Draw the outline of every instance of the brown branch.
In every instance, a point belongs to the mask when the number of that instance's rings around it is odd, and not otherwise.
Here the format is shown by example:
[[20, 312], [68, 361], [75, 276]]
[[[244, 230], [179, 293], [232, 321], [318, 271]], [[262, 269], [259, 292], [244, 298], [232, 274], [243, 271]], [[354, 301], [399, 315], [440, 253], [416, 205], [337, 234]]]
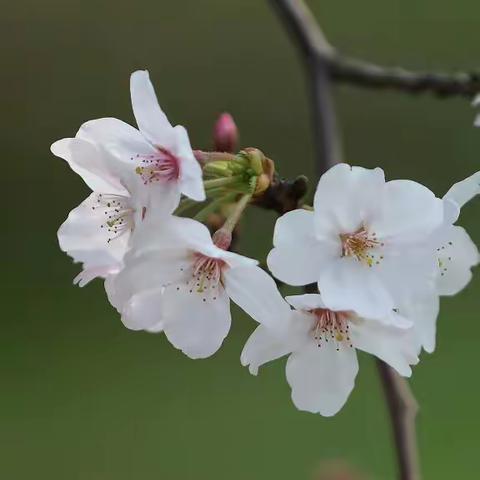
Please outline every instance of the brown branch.
[[394, 370], [381, 360], [377, 359], [377, 365], [388, 405], [392, 426], [398, 460], [400, 480], [420, 480], [420, 471], [417, 446], [415, 420], [418, 409], [418, 405], [412, 393], [407, 380], [397, 374]]
[[305, 65], [310, 85], [312, 100], [312, 115], [316, 153], [316, 167], [319, 175], [335, 164], [342, 161], [341, 145], [331, 90], [332, 79], [330, 73], [329, 59], [334, 54], [334, 50], [329, 44], [310, 11], [303, 2], [295, 0], [270, 0], [299, 49]]
[[303, 1], [299, 0], [271, 0], [272, 4], [277, 10], [293, 35], [308, 62], [323, 65], [332, 80], [357, 86], [378, 89], [389, 89], [411, 93], [431, 93], [439, 97], [462, 96], [471, 98], [480, 92], [480, 71], [450, 73], [434, 72], [415, 72], [399, 67], [385, 67], [343, 55], [329, 44]]
[[390, 89], [414, 94], [419, 93], [431, 93], [441, 98], [456, 96], [472, 98], [480, 92], [480, 72], [461, 72], [449, 74], [445, 73], [414, 72], [398, 67], [384, 67], [363, 61], [351, 58], [336, 53], [328, 59], [331, 77], [336, 81], [363, 87], [378, 89]]

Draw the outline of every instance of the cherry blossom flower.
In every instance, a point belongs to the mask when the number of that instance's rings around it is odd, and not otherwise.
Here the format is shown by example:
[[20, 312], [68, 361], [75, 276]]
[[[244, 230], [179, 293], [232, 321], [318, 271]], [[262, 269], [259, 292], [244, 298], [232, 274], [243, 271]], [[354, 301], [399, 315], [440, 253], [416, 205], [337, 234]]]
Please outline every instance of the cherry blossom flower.
[[185, 129], [180, 126], [172, 127], [159, 106], [147, 72], [138, 70], [131, 75], [132, 104], [140, 131], [119, 120], [108, 118], [90, 121], [82, 125], [75, 138], [65, 138], [54, 143], [51, 148], [54, 154], [66, 160], [72, 169], [81, 176], [93, 192], [88, 198], [72, 211], [58, 233], [60, 247], [72, 256], [75, 261], [83, 263], [83, 271], [73, 280], [83, 286], [96, 277], [104, 277], [120, 271], [123, 257], [129, 246], [130, 234], [147, 211], [154, 211], [155, 215], [171, 212], [178, 204], [181, 193], [200, 201], [205, 199], [201, 169], [194, 157]]
[[267, 323], [269, 318], [285, 318], [285, 312], [290, 309], [280, 301], [281, 297], [272, 278], [257, 265], [257, 261], [225, 250], [228, 246], [221, 242], [214, 243], [207, 228], [195, 220], [171, 216], [160, 220], [150, 215], [135, 232], [133, 241], [134, 247], [125, 255], [125, 267], [119, 274], [107, 279], [106, 288], [111, 302], [121, 314], [123, 323], [132, 330], [163, 331], [171, 343], [191, 358], [205, 358], [216, 352], [229, 332], [231, 320], [230, 299], [254, 318]]
[[437, 259], [437, 277], [434, 291], [429, 294], [414, 298], [411, 302], [406, 302], [402, 313], [413, 321], [420, 343], [427, 352], [431, 353], [435, 350], [436, 338], [436, 323], [439, 311], [439, 296], [452, 296], [460, 292], [470, 281], [472, 277], [471, 269], [478, 264], [480, 259], [478, 249], [464, 228], [459, 226], [455, 225], [460, 213], [460, 209], [475, 196], [480, 193], [480, 171], [464, 180], [453, 185], [443, 198], [445, 215], [443, 223], [431, 236], [431, 247], [435, 252]]
[[415, 341], [412, 328], [401, 328], [361, 317], [352, 311], [335, 311], [326, 307], [320, 294], [306, 294], [285, 298], [296, 310], [290, 311], [283, 327], [271, 328], [272, 322], [258, 326], [245, 345], [241, 357], [242, 364], [249, 367], [250, 372], [256, 376], [259, 366], [289, 354], [286, 369], [287, 380], [292, 390], [292, 399], [297, 408], [326, 416], [335, 415], [345, 403], [353, 388], [358, 369], [356, 348], [376, 356], [397, 370], [400, 375], [411, 376], [411, 366], [418, 362], [418, 348]]
[[273, 239], [274, 247], [268, 257], [268, 265], [274, 276], [288, 284], [297, 286], [316, 282], [326, 305], [335, 311], [354, 310], [361, 317], [391, 321], [393, 311], [400, 305], [398, 300], [410, 296], [413, 292], [421, 294], [432, 290], [438, 266], [436, 257], [428, 241], [432, 233], [442, 225], [444, 213], [443, 203], [427, 188], [413, 181], [399, 180], [385, 182], [383, 170], [377, 168], [372, 170], [340, 164], [333, 167], [320, 178], [314, 200], [314, 212], [303, 210], [295, 210], [284, 215], [277, 220]]
[[103, 118], [85, 122], [76, 136], [102, 146], [116, 159], [115, 171], [124, 184], [131, 184], [134, 180], [144, 187], [137, 190], [139, 195], [158, 197], [155, 202], [156, 207], [171, 212], [178, 206], [181, 194], [197, 201], [205, 201], [201, 168], [194, 156], [186, 130], [183, 126], [172, 126], [159, 105], [147, 71], [136, 71], [131, 76], [130, 84], [132, 105], [139, 130], [120, 120], [113, 118]]
[[92, 192], [79, 206], [73, 209], [58, 231], [58, 238], [61, 249], [70, 255], [75, 261], [83, 263], [83, 269], [73, 282], [83, 286], [96, 277], [105, 277], [119, 271], [123, 257], [128, 247], [131, 232], [142, 216], [143, 208], [134, 192], [125, 187], [112, 170], [112, 165], [115, 161], [100, 147], [82, 139], [75, 138], [67, 139], [56, 141], [51, 148], [54, 154], [66, 160], [72, 169], [81, 176]]

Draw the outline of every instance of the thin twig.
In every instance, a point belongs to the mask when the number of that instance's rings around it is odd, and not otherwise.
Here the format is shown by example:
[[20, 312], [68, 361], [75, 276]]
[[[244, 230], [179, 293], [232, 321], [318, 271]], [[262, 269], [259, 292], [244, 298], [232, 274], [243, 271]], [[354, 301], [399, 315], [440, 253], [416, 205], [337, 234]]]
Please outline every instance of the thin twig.
[[393, 432], [395, 441], [401, 480], [420, 480], [420, 474], [419, 462], [416, 437], [415, 421], [418, 410], [418, 405], [412, 393], [407, 380], [397, 374], [394, 370], [381, 360], [377, 359], [377, 365], [387, 401], [392, 424]]
[[480, 92], [480, 71], [474, 72], [459, 72], [450, 74], [438, 72], [415, 72], [399, 67], [383, 67], [336, 53], [328, 58], [332, 79], [339, 82], [375, 89], [390, 89], [414, 94], [421, 93], [431, 93], [440, 98], [459, 96], [472, 98]]
[[312, 108], [312, 114], [316, 155], [317, 174], [321, 174], [333, 165], [342, 161], [341, 144], [331, 90], [331, 76], [329, 72], [329, 58], [334, 54], [334, 50], [327, 41], [322, 31], [309, 10], [303, 2], [295, 0], [270, 0], [272, 5], [279, 14], [285, 26], [290, 32], [301, 53], [309, 79], [313, 103]]

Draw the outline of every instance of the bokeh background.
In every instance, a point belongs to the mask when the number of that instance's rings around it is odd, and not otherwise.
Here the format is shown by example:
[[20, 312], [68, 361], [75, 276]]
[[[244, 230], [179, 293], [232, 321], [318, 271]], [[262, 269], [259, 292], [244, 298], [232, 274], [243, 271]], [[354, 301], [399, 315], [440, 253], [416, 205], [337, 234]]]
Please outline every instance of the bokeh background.
[[[109, 115], [133, 122], [128, 91], [129, 73], [138, 68], [149, 68], [161, 102], [173, 121], [186, 125], [196, 148], [211, 146], [211, 126], [219, 111], [232, 111], [241, 129], [242, 146], [257, 146], [274, 158], [284, 177], [305, 173], [315, 182], [308, 103], [301, 66], [291, 44], [265, 0], [137, 0], [19, 0], [2, 3], [0, 19], [1, 91], [2, 219], [2, 306], [0, 345], [0, 479], [116, 480], [317, 479], [324, 462], [342, 461], [373, 479], [394, 479], [394, 464], [388, 420], [373, 360], [363, 355], [356, 388], [345, 408], [332, 420], [297, 411], [291, 404], [282, 361], [265, 367], [260, 377], [253, 377], [239, 365], [239, 351], [255, 324], [235, 309], [233, 330], [215, 358], [193, 362], [174, 349], [162, 336], [127, 331], [105, 299], [100, 281], [80, 290], [70, 284], [79, 269], [57, 248], [56, 231], [66, 214], [88, 194], [85, 184], [48, 150], [54, 139], [73, 135], [83, 121]], [[348, 162], [365, 166], [383, 166], [389, 178], [415, 178], [442, 195], [452, 183], [480, 169], [480, 130], [473, 129], [474, 110], [465, 99], [442, 100], [339, 86], [336, 97]], [[478, 274], [466, 290], [455, 298], [444, 300], [439, 326], [438, 349], [415, 369], [412, 386], [422, 407], [417, 427], [425, 479], [475, 478], [478, 473], [480, 379], [478, 375], [480, 328], [478, 320], [480, 281]], [[477, 0], [366, 1], [310, 0], [310, 4], [332, 42], [344, 51], [382, 63], [420, 69], [471, 69], [478, 66], [480, 6]], [[253, 211], [245, 221], [240, 250], [263, 259], [270, 246], [273, 213]], [[461, 222], [480, 243], [480, 199], [463, 210]]]

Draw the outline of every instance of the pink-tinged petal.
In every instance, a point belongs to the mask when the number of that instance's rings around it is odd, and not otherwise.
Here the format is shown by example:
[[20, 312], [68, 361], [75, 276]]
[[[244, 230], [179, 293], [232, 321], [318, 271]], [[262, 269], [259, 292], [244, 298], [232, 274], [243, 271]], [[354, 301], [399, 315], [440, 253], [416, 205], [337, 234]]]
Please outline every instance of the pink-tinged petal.
[[331, 265], [320, 273], [318, 287], [327, 308], [337, 311], [341, 310], [354, 311], [361, 317], [370, 318], [381, 320], [389, 316], [396, 306], [391, 294], [385, 287], [376, 273], [374, 267], [370, 268], [352, 258], [345, 257], [337, 260]]
[[130, 125], [120, 120], [113, 118], [102, 118], [89, 121], [82, 125], [77, 133], [76, 137], [99, 145], [106, 150], [109, 154], [106, 158], [110, 161], [109, 168], [131, 190], [130, 185], [143, 182], [142, 177], [136, 171], [137, 167], [142, 166], [142, 160], [158, 155], [158, 149], [149, 143], [143, 135], [136, 129]]
[[320, 179], [314, 198], [315, 222], [316, 231], [318, 235], [337, 235], [341, 233], [350, 233], [354, 232], [376, 215], [385, 185], [384, 171], [378, 168], [372, 170], [359, 167], [352, 167], [346, 164], [339, 164], [329, 169]]
[[324, 416], [333, 416], [342, 408], [349, 396], [354, 386], [356, 376], [358, 372], [358, 363], [355, 349], [344, 345], [337, 352], [335, 345], [331, 342], [318, 347], [311, 342], [308, 347], [291, 354], [287, 362], [286, 373], [288, 382], [292, 389], [292, 400], [298, 409], [315, 413], [319, 413]]
[[173, 285], [166, 288], [164, 294], [164, 332], [171, 343], [192, 359], [210, 357], [219, 349], [230, 328], [231, 320], [229, 299], [223, 288], [219, 288], [215, 299], [206, 297], [196, 291], [190, 292], [188, 288]]
[[114, 175], [109, 168], [108, 164], [107, 155], [102, 149], [91, 143], [81, 139], [73, 138], [64, 138], [52, 144], [51, 149], [53, 154], [63, 159], [67, 162], [74, 172], [81, 176], [91, 190], [97, 192], [107, 192], [127, 196], [129, 195], [126, 189], [120, 182], [119, 178]]
[[128, 229], [116, 236], [107, 230], [105, 223], [105, 211], [101, 208], [97, 208], [98, 194], [93, 193], [77, 207], [71, 211], [67, 219], [59, 228], [58, 237], [60, 248], [67, 253], [77, 262], [82, 262], [86, 269], [101, 267], [106, 268], [111, 265], [116, 266], [122, 259], [128, 247], [130, 233]]
[[441, 230], [436, 237], [438, 264], [440, 271], [437, 282], [437, 290], [440, 295], [454, 295], [460, 292], [470, 281], [472, 277], [471, 268], [479, 264], [479, 253], [477, 248], [466, 231], [462, 227], [456, 226], [449, 226]]
[[203, 184], [202, 170], [193, 153], [187, 131], [183, 126], [178, 126], [174, 127], [175, 146], [172, 151], [180, 163], [180, 169], [179, 188], [184, 195], [196, 201], [203, 202], [206, 198], [206, 196]]
[[152, 83], [151, 83], [148, 71], [143, 71], [139, 70], [132, 73], [130, 80], [130, 86], [132, 106], [135, 118], [139, 129], [146, 138], [154, 145], [170, 148], [172, 144], [172, 132], [173, 128], [164, 112], [162, 110], [158, 102]]
[[353, 346], [373, 355], [387, 363], [396, 370], [400, 375], [407, 376], [411, 376], [411, 370], [410, 365], [418, 364], [418, 357], [419, 349], [415, 337], [415, 333], [413, 328], [407, 329], [401, 329], [385, 325], [380, 322], [360, 319], [355, 322], [350, 322], [350, 336]]
[[448, 191], [443, 198], [453, 201], [461, 208], [468, 202], [480, 193], [480, 172], [477, 172], [469, 177], [459, 182], [454, 184]]
[[381, 239], [387, 244], [411, 243], [421, 240], [431, 233], [443, 223], [444, 209], [442, 200], [437, 198], [429, 189], [418, 183], [407, 180], [395, 180], [386, 183], [383, 198], [376, 200], [380, 207], [378, 212], [369, 224], [371, 231], [375, 232], [377, 237]]
[[257, 266], [251, 266], [247, 267], [231, 268], [225, 270], [224, 275], [224, 285], [227, 293], [231, 299], [256, 321], [272, 328], [276, 328], [280, 329], [285, 328], [291, 313], [291, 309], [280, 294], [274, 281], [267, 273]]

